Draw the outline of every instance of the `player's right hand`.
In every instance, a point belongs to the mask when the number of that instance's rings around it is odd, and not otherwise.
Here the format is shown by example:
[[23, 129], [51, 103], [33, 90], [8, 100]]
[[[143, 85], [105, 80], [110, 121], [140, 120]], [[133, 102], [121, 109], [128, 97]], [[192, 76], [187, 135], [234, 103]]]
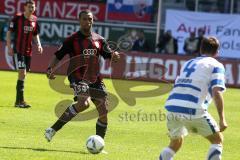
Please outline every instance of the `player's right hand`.
[[51, 80], [56, 78], [54, 74], [52, 72], [52, 68], [49, 67], [47, 70], [47, 74], [46, 72], [47, 76], [47, 78]]
[[8, 48], [8, 54], [9, 56], [13, 56], [14, 53], [12, 48]]
[[220, 132], [222, 132], [228, 127], [227, 123], [225, 119], [221, 120], [220, 120], [219, 124], [220, 128]]
[[43, 53], [43, 50], [42, 46], [38, 46], [38, 53], [41, 54]]
[[113, 62], [117, 62], [120, 58], [120, 54], [119, 53], [115, 51], [112, 55], [112, 58]]

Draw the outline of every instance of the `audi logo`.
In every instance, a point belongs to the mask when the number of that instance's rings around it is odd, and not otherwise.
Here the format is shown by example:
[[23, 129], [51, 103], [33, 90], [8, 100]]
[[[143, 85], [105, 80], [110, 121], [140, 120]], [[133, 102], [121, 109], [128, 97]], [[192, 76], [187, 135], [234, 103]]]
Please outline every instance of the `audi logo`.
[[84, 49], [83, 52], [84, 55], [96, 55], [97, 53], [97, 49]]

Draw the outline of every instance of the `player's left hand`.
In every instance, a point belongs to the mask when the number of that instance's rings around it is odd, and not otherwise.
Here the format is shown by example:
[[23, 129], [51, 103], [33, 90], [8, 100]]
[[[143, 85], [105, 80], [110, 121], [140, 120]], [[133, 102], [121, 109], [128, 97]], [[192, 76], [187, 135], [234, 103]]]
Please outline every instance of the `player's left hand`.
[[41, 54], [42, 54], [43, 50], [42, 46], [38, 46], [38, 53]]
[[225, 119], [221, 120], [220, 120], [219, 124], [220, 128], [220, 132], [223, 132], [227, 127], [228, 126], [227, 123]]
[[120, 54], [119, 53], [115, 51], [112, 55], [112, 61], [117, 62], [120, 58]]

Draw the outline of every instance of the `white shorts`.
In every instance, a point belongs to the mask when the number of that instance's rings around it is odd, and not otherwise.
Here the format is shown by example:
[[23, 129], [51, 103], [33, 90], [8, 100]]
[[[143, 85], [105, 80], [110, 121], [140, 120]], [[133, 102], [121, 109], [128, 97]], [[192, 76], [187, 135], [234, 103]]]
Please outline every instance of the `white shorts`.
[[190, 132], [194, 133], [204, 136], [202, 137], [206, 137], [220, 131], [218, 126], [216, 122], [211, 115], [207, 112], [202, 116], [195, 118], [190, 116], [186, 116], [186, 114], [185, 114], [169, 112], [167, 114], [167, 126], [169, 131], [169, 135], [171, 139], [176, 139], [187, 135], [189, 131]]

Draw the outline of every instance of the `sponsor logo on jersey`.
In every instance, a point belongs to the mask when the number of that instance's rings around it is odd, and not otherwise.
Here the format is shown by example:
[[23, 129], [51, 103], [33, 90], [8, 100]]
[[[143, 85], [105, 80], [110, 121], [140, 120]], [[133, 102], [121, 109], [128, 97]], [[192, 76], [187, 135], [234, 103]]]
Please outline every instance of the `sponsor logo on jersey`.
[[33, 27], [31, 26], [24, 26], [24, 33], [32, 32], [33, 31]]
[[83, 53], [85, 56], [96, 55], [97, 53], [97, 49], [85, 49], [84, 48]]

